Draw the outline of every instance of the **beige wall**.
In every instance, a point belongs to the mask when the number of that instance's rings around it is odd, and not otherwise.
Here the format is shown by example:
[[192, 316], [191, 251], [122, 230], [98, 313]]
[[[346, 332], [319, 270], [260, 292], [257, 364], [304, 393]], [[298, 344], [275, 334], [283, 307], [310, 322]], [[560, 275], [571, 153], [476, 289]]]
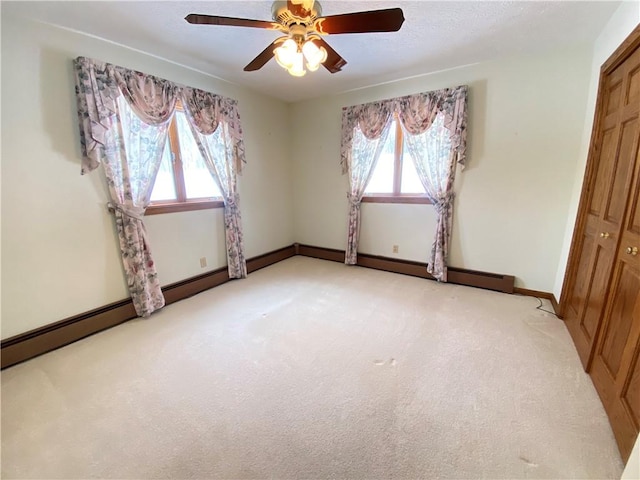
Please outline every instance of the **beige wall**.
[[610, 19], [594, 44], [592, 52], [590, 79], [579, 160], [572, 188], [570, 208], [567, 218], [559, 265], [553, 289], [556, 298], [560, 300], [565, 271], [583, 182], [594, 117], [600, 67], [630, 33], [640, 22], [640, 2], [627, 2], [622, 3]]
[[636, 480], [640, 479], [640, 438], [638, 438], [635, 444], [631, 454], [628, 460], [622, 475], [621, 480]]
[[[112, 218], [105, 209], [107, 195], [101, 170], [80, 177], [80, 153], [71, 59], [80, 56], [89, 56], [238, 99], [245, 134], [247, 166], [239, 182], [246, 254], [249, 258], [293, 243], [291, 183], [288, 152], [285, 147], [289, 113], [287, 104], [217, 79], [117, 45], [47, 25], [28, 22], [2, 15], [2, 339], [127, 297]], [[226, 265], [221, 210], [206, 210], [148, 217], [147, 224], [162, 285], [177, 281]], [[209, 267], [200, 269], [199, 257], [207, 257]]]
[[[468, 166], [464, 172], [458, 172], [457, 194], [450, 260], [452, 266], [516, 275], [518, 286], [550, 292], [554, 284], [580, 149], [591, 61], [589, 48], [551, 52], [547, 55], [513, 58], [470, 66], [294, 104], [292, 108], [293, 144], [295, 237], [297, 241], [325, 247], [344, 249], [346, 244], [347, 180], [340, 172], [339, 159], [341, 107], [386, 98], [464, 84], [470, 85], [469, 147]], [[435, 216], [432, 206], [365, 204], [363, 208], [360, 252], [393, 257], [392, 245], [399, 245], [399, 258], [425, 262], [433, 239]]]

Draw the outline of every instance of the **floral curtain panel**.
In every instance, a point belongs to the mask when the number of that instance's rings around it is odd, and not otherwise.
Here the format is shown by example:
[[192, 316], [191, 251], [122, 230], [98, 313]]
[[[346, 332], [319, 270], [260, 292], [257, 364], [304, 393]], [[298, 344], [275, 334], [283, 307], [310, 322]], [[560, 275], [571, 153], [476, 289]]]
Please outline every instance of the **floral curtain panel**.
[[343, 143], [348, 143], [350, 147], [343, 150], [344, 154], [342, 164], [344, 173], [348, 174], [349, 184], [349, 190], [347, 195], [349, 202], [348, 227], [348, 234], [345, 263], [353, 265], [357, 263], [357, 248], [359, 240], [361, 212], [361, 203], [364, 191], [372, 175], [387, 138], [392, 118], [392, 104], [388, 102], [378, 102], [376, 103], [344, 108], [343, 113]]
[[[126, 280], [136, 312], [140, 316], [145, 317], [165, 305], [151, 251], [145, 227], [142, 219], [160, 163], [167, 132], [168, 122], [175, 106], [175, 89], [165, 81], [151, 76], [133, 76], [119, 67], [81, 57], [75, 61], [76, 88], [83, 154], [82, 173], [86, 173], [103, 164], [110, 195], [109, 207], [114, 213]], [[125, 100], [133, 97], [134, 103]]]
[[349, 170], [349, 187], [348, 198], [349, 202], [348, 235], [345, 264], [355, 265], [357, 261], [357, 248], [359, 240], [361, 217], [361, 202], [366, 187], [372, 175], [386, 141], [389, 131], [390, 122], [383, 130], [380, 136], [374, 139], [370, 139], [357, 127], [353, 140], [351, 168]]
[[118, 107], [114, 122], [121, 124], [121, 128], [112, 128], [106, 133], [107, 157], [103, 164], [111, 199], [107, 206], [114, 214], [124, 269], [128, 286], [136, 312], [140, 316], [145, 317], [165, 305], [143, 218], [144, 211], [149, 199], [160, 164], [164, 146], [167, 137], [168, 121], [158, 125], [149, 125], [140, 120], [123, 96], [117, 100]]
[[446, 89], [397, 98], [397, 107], [407, 148], [427, 195], [435, 207], [437, 214], [436, 232], [427, 264], [427, 271], [439, 281], [447, 282], [447, 262], [452, 225], [454, 194], [453, 190], [456, 170], [456, 162], [464, 168], [466, 158], [467, 104], [468, 86]]
[[244, 152], [240, 126], [235, 100], [226, 99], [197, 89], [184, 88], [182, 94], [183, 103], [194, 137], [207, 166], [223, 194], [225, 206], [224, 213], [229, 278], [245, 278], [247, 274], [246, 262], [244, 254], [240, 212], [236, 178], [238, 172], [242, 167], [243, 153], [239, 155], [238, 151]]
[[[115, 215], [125, 275], [136, 311], [139, 316], [147, 316], [164, 305], [164, 299], [161, 291], [142, 218], [148, 204], [166, 140], [168, 125], [181, 92], [187, 88], [160, 78], [79, 56], [74, 62], [82, 158], [81, 174], [86, 174], [103, 164], [111, 199], [108, 205]], [[230, 153], [223, 158], [234, 164], [233, 174], [240, 172], [244, 159], [244, 147], [237, 106], [234, 101], [215, 96], [224, 107], [217, 118], [226, 124]], [[227, 235], [227, 240], [239, 241], [240, 247], [231, 248], [242, 252], [239, 213], [235, 237]], [[190, 109], [198, 115], [203, 113], [194, 106]], [[235, 204], [237, 210], [237, 199], [234, 195]]]
[[454, 196], [453, 189], [456, 162], [452, 153], [450, 132], [444, 127], [444, 116], [439, 114], [429, 128], [422, 133], [413, 135], [405, 131], [405, 144], [427, 195], [435, 207], [437, 214], [436, 232], [427, 266], [428, 272], [439, 281], [447, 282], [446, 255], [448, 251], [452, 221]]
[[[376, 133], [381, 119], [396, 113], [401, 123], [407, 148], [423, 185], [438, 214], [438, 219], [435, 237], [428, 263], [428, 271], [439, 281], [447, 281], [447, 257], [452, 224], [455, 171], [456, 162], [464, 168], [466, 157], [467, 107], [468, 86], [459, 87], [428, 92], [367, 104], [343, 108], [341, 158], [343, 174], [351, 172], [355, 166], [371, 164], [373, 169], [377, 160], [374, 153], [364, 151], [356, 140], [358, 127], [362, 129], [363, 134]], [[356, 263], [357, 233], [352, 235], [352, 215], [350, 210], [346, 263]], [[359, 211], [354, 226], [359, 228]], [[350, 173], [350, 201], [353, 190]], [[372, 155], [367, 161], [361, 158], [367, 155]]]

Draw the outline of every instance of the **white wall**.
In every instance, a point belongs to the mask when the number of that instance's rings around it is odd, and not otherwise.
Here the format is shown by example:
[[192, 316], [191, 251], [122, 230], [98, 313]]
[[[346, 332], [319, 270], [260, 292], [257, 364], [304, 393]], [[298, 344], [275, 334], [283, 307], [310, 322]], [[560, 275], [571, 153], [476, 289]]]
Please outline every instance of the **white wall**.
[[636, 442], [621, 477], [621, 480], [636, 480], [640, 479], [640, 436], [636, 441]]
[[633, 2], [627, 1], [622, 3], [610, 19], [594, 44], [592, 54], [589, 90], [579, 160], [573, 185], [569, 211], [559, 265], [553, 290], [555, 297], [560, 300], [562, 287], [573, 233], [584, 176], [594, 118], [600, 69], [601, 66], [622, 42], [640, 22], [640, 2]]
[[[245, 136], [247, 165], [239, 181], [246, 253], [247, 258], [293, 244], [291, 177], [286, 139], [290, 107], [284, 103], [214, 78], [129, 49], [66, 30], [13, 18], [2, 12], [2, 285], [2, 339], [128, 297], [112, 219], [105, 207], [107, 195], [101, 170], [81, 177], [79, 138], [75, 106], [72, 58], [88, 56], [238, 99]], [[224, 266], [226, 262], [221, 210], [206, 210], [146, 217], [160, 278], [163, 285]], [[198, 258], [205, 256], [209, 266], [201, 270]]]
[[[517, 286], [544, 291], [552, 291], [558, 265], [582, 134], [591, 60], [589, 48], [554, 52], [541, 56], [513, 58], [470, 66], [294, 104], [292, 109], [293, 145], [295, 238], [298, 242], [344, 250], [346, 242], [347, 178], [341, 176], [339, 162], [341, 107], [391, 97], [465, 84], [470, 85], [468, 166], [464, 172], [458, 172], [457, 194], [450, 260], [452, 266], [515, 275]], [[392, 244], [400, 245], [398, 258], [426, 261], [433, 237], [435, 215], [431, 206], [365, 204], [363, 208], [360, 252], [393, 257]]]

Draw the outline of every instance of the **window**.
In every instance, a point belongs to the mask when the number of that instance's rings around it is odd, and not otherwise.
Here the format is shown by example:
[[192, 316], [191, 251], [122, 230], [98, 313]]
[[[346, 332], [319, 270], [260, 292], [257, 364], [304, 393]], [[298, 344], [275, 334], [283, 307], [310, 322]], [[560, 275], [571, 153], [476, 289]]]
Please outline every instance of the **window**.
[[182, 106], [178, 104], [170, 125], [161, 163], [151, 196], [151, 202], [145, 213], [145, 215], [223, 207], [224, 205], [219, 187], [213, 178], [200, 152], [192, 133]]
[[402, 128], [396, 114], [394, 115], [389, 134], [380, 157], [364, 193], [362, 202], [389, 203], [431, 203], [417, 174], [414, 163], [404, 145]]

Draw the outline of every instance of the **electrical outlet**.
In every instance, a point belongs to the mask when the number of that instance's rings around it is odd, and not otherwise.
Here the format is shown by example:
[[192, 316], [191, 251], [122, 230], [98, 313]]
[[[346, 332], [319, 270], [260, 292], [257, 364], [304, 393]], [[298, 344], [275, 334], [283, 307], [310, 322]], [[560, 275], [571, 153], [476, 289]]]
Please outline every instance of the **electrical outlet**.
[[398, 253], [399, 251], [399, 246], [397, 245], [393, 245], [392, 250], [393, 253]]
[[207, 265], [207, 261], [206, 257], [201, 257], [200, 260], [200, 264], [201, 268], [205, 268]]

